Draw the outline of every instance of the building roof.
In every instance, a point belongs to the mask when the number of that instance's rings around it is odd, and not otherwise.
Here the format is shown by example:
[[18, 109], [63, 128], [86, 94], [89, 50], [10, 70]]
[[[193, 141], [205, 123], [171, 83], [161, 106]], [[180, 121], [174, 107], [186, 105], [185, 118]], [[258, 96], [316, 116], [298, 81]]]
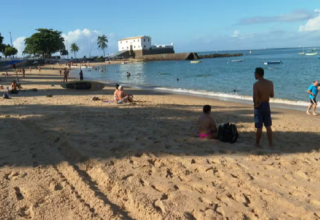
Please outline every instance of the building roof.
[[142, 35], [143, 36], [131, 37], [120, 39], [117, 40], [120, 41], [127, 40], [134, 39], [140, 38], [138, 39], [143, 38], [152, 38], [150, 36]]

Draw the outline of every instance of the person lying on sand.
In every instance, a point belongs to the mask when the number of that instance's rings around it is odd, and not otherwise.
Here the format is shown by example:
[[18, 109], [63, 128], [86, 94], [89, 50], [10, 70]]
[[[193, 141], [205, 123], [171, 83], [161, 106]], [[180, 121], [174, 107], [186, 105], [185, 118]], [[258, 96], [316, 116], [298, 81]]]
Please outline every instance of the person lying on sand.
[[198, 120], [198, 133], [201, 139], [218, 139], [218, 131], [214, 120], [211, 116], [211, 106], [209, 105], [205, 105], [203, 108], [203, 114], [201, 114]]
[[134, 101], [133, 100], [133, 96], [124, 92], [123, 90], [123, 86], [119, 86], [116, 92], [116, 101], [119, 103], [125, 103], [129, 101], [130, 102]]

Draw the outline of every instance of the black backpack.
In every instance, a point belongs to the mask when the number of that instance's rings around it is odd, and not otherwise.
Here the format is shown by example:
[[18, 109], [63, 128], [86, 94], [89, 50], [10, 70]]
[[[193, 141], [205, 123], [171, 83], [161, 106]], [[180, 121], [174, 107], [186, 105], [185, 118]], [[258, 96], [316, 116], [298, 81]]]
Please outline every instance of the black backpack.
[[3, 93], [3, 99], [9, 99], [9, 95], [5, 93], [4, 95]]
[[223, 124], [221, 124], [218, 129], [218, 137], [220, 141], [224, 142], [235, 143], [237, 140], [239, 135], [238, 132], [237, 128], [235, 124], [227, 123]]

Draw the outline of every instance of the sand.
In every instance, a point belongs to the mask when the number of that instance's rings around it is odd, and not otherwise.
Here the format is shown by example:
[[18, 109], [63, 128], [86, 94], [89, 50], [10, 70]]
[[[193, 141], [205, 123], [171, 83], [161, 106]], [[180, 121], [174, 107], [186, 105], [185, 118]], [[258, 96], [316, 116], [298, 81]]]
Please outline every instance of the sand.
[[[320, 173], [319, 169], [320, 161], [320, 117], [308, 116], [305, 112], [272, 108], [275, 149], [269, 149], [264, 131], [261, 150], [254, 147], [255, 132], [251, 105], [220, 101], [213, 99], [163, 93], [147, 90], [124, 88], [128, 92], [134, 94], [135, 103], [119, 105], [90, 100], [95, 96], [105, 100], [112, 100], [114, 87], [107, 86], [103, 91], [89, 92], [64, 90], [59, 85], [62, 79], [57, 70], [47, 70], [43, 69], [41, 74], [34, 72], [31, 76], [27, 70], [27, 79], [21, 81], [25, 89], [37, 88], [39, 92], [22, 92], [8, 100], [0, 100], [0, 219], [44, 219], [48, 220], [71, 219], [320, 219]], [[204, 104], [210, 104], [213, 108], [213, 116], [218, 124], [225, 122], [232, 122], [237, 124], [240, 134], [237, 144], [230, 144], [212, 140], [202, 140], [196, 137], [196, 121]], [[2, 77], [1, 85], [9, 85], [11, 79]], [[51, 93], [53, 97], [45, 97]]]

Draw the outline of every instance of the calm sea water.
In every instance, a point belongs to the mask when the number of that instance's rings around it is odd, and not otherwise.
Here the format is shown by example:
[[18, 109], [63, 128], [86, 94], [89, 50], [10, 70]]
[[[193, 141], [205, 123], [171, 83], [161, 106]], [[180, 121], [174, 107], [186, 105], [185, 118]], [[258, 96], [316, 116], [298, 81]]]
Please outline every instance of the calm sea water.
[[[275, 98], [272, 102], [302, 105], [306, 105], [308, 100], [308, 96], [306, 92], [309, 85], [315, 80], [320, 78], [320, 59], [316, 56], [305, 56], [297, 54], [303, 50], [299, 48], [289, 49], [277, 49], [253, 50], [250, 55], [248, 50], [244, 51], [236, 51], [218, 52], [221, 53], [243, 53], [244, 57], [206, 59], [202, 59], [202, 63], [196, 64], [190, 64], [190, 61], [159, 61], [107, 66], [107, 72], [91, 71], [84, 69], [84, 74], [86, 78], [122, 83], [131, 85], [152, 87], [158, 89], [176, 91], [202, 95], [226, 97], [248, 100], [252, 99], [252, 87], [255, 82], [254, 73], [256, 67], [263, 67], [265, 71], [265, 78], [273, 80], [275, 88]], [[283, 61], [282, 65], [263, 65], [268, 61]], [[230, 62], [234, 59], [243, 59], [243, 62]], [[130, 72], [132, 76], [127, 78], [126, 72]], [[214, 52], [198, 53], [199, 54], [209, 54]]]

